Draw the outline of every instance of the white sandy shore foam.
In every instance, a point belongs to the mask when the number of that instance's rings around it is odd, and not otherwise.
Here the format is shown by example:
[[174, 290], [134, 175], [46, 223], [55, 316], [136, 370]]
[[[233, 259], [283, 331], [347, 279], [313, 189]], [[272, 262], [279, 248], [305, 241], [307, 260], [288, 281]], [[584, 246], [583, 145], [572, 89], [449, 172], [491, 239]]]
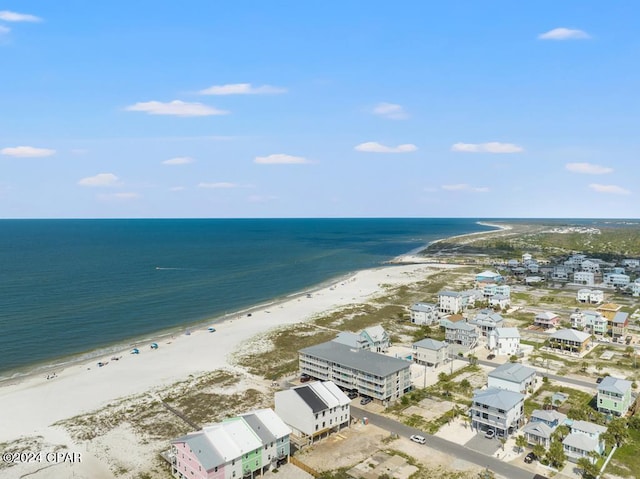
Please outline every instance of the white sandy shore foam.
[[[73, 443], [68, 434], [54, 423], [99, 409], [118, 399], [147, 392], [155, 388], [168, 386], [186, 378], [221, 368], [232, 368], [231, 357], [251, 339], [277, 327], [307, 321], [321, 313], [352, 304], [360, 304], [385, 291], [383, 285], [400, 285], [422, 280], [437, 268], [447, 268], [453, 266], [412, 264], [388, 266], [358, 272], [312, 293], [293, 296], [283, 301], [273, 303], [252, 311], [250, 317], [246, 313], [229, 315], [225, 321], [215, 324], [216, 332], [209, 332], [206, 327], [192, 330], [189, 335], [182, 334], [156, 341], [159, 348], [153, 349], [147, 344], [138, 346], [140, 354], [131, 354], [129, 350], [116, 353], [117, 361], [108, 356], [58, 370], [55, 377], [47, 379], [46, 375], [31, 376], [0, 386], [0, 443], [12, 444], [26, 437], [40, 436], [47, 442], [66, 445], [71, 450], [77, 450], [79, 445]], [[82, 468], [86, 468], [87, 461], [92, 462], [90, 477], [98, 477], [95, 472], [102, 470], [100, 477], [109, 477], [107, 465], [97, 463], [95, 457], [89, 457]], [[6, 474], [15, 473], [15, 468], [0, 469], [0, 478]], [[99, 368], [98, 362], [109, 363]], [[46, 477], [53, 477], [50, 469]], [[85, 443], [82, 450], [89, 450]], [[73, 469], [77, 475], [81, 469]]]

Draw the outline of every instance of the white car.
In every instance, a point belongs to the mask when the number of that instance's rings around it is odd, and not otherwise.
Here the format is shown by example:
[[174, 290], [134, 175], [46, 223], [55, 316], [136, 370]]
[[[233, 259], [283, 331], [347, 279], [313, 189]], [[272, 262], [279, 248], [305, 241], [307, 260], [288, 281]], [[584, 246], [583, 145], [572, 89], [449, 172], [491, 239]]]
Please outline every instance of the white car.
[[410, 437], [411, 441], [421, 444], [425, 444], [426, 442], [426, 438], [420, 435], [411, 435]]
[[489, 439], [493, 439], [495, 436], [495, 430], [491, 429], [490, 429], [485, 432], [485, 438]]

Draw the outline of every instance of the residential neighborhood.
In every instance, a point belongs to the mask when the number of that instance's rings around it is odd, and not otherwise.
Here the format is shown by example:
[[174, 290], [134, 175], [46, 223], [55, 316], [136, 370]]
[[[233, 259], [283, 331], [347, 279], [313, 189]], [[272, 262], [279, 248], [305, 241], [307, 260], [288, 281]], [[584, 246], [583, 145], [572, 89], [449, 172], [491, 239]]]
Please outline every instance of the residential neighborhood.
[[[354, 331], [337, 331], [332, 340], [299, 348], [297, 374], [273, 393], [273, 408], [248, 412], [173, 440], [168, 454], [174, 477], [253, 477], [263, 475], [289, 461], [305, 469], [304, 461], [313, 462], [313, 451], [328, 447], [332, 440], [369, 426], [369, 416], [381, 415], [413, 428], [409, 442], [428, 445], [430, 435], [447, 438], [452, 447], [457, 444], [536, 473], [541, 477], [588, 477], [592, 467], [602, 471], [620, 445], [618, 422], [634, 415], [638, 395], [635, 377], [624, 373], [637, 362], [635, 346], [640, 328], [635, 326], [639, 316], [621, 294], [621, 288], [628, 288], [631, 299], [636, 281], [624, 280], [624, 273], [603, 261], [576, 253], [555, 263], [527, 253], [471, 275], [472, 287], [455, 281], [421, 300], [404, 305], [406, 321], [412, 328], [412, 342], [399, 333], [403, 322], [371, 324]], [[608, 368], [614, 358], [627, 358], [625, 368]], [[550, 291], [559, 287], [562, 293], [554, 308]], [[348, 477], [368, 477], [356, 466]], [[528, 281], [527, 272], [539, 274], [540, 281]], [[639, 268], [630, 258], [624, 266]], [[545, 298], [548, 304], [531, 299]]]

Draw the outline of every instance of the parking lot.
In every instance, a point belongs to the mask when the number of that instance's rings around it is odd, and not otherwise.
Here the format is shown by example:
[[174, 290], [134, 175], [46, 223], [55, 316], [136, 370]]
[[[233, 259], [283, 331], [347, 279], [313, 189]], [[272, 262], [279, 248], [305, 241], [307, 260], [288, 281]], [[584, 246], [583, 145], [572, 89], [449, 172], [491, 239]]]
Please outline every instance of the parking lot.
[[471, 438], [465, 445], [468, 448], [482, 453], [488, 455], [493, 455], [501, 448], [501, 444], [499, 439], [495, 438], [491, 439], [485, 438], [484, 432], [479, 432]]

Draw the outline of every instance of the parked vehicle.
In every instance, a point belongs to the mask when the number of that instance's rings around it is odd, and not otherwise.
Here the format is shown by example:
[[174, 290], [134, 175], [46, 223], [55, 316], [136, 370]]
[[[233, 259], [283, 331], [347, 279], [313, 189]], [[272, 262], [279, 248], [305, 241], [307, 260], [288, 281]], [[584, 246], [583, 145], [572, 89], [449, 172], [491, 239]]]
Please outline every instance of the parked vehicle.
[[351, 391], [347, 393], [347, 397], [350, 399], [354, 399], [358, 397], [358, 393], [354, 391]]
[[411, 441], [421, 444], [425, 444], [426, 443], [426, 439], [424, 436], [418, 435], [411, 435], [410, 437]]
[[311, 379], [309, 375], [306, 374], [302, 374], [300, 378], [300, 382], [307, 382]]
[[534, 453], [533, 452], [529, 452], [524, 458], [524, 462], [528, 464], [532, 463], [533, 461], [537, 459]]
[[491, 429], [490, 429], [485, 432], [485, 438], [489, 439], [493, 439], [495, 436], [495, 430]]
[[490, 354], [487, 356], [487, 360], [491, 360], [495, 359], [496, 355], [492, 353], [493, 354]]
[[364, 397], [360, 400], [360, 404], [363, 405], [370, 404], [368, 403], [372, 402], [372, 398], [368, 397]]

